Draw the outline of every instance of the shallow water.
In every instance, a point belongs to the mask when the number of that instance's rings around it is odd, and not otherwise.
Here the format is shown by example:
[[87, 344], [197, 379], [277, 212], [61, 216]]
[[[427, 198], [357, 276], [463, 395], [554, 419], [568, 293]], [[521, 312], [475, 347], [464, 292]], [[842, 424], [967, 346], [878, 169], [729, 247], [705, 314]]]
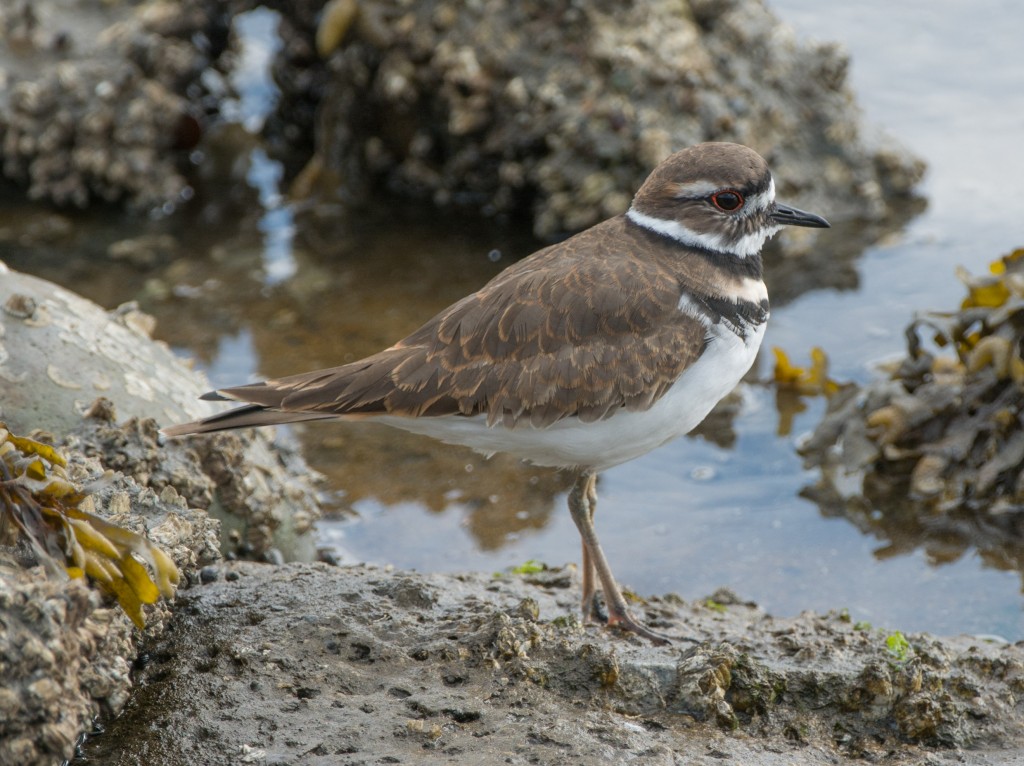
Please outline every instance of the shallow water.
[[[108, 307], [134, 298], [159, 319], [158, 335], [200, 363], [218, 385], [336, 364], [378, 350], [537, 246], [519, 227], [419, 210], [389, 210], [384, 216], [286, 204], [277, 167], [241, 128], [221, 134], [208, 157], [249, 155], [249, 165], [218, 167], [196, 186], [197, 201], [181, 215], [138, 225], [116, 216], [59, 216], [19, 203], [0, 208], [0, 236], [9, 265], [68, 285]], [[1024, 62], [1016, 52], [1024, 7], [1008, 2], [859, 3], [848, 7], [799, 0], [780, 0], [772, 6], [802, 34], [844, 43], [853, 53], [852, 82], [870, 125], [881, 126], [930, 164], [922, 191], [929, 205], [899, 236], [867, 250], [855, 264], [855, 288], [814, 290], [775, 308], [764, 347], [782, 346], [799, 361], [814, 344], [827, 349], [838, 380], [868, 381], [875, 362], [902, 351], [902, 331], [915, 309], [954, 307], [964, 292], [952, 274], [958, 263], [977, 273], [998, 255], [1024, 244], [1024, 200], [1015, 188], [1024, 166]], [[803, 470], [794, 444], [820, 420], [823, 404], [811, 401], [788, 436], [777, 436], [778, 416], [770, 390], [750, 385], [734, 423], [735, 441], [725, 447], [702, 438], [683, 439], [601, 476], [598, 530], [617, 577], [637, 592], [676, 592], [688, 599], [702, 598], [724, 584], [776, 614], [846, 607], [854, 619], [898, 629], [997, 634], [1013, 640], [1024, 637], [1019, 572], [992, 567], [973, 550], [867, 537], [847, 520], [825, 517], [799, 494], [816, 476]], [[578, 537], [565, 509], [566, 476], [499, 458], [486, 461], [468, 452], [376, 426], [315, 424], [296, 431], [311, 463], [327, 475], [340, 505], [358, 512], [358, 519], [321, 523], [322, 539], [354, 558], [427, 570], [500, 570], [532, 558], [556, 564], [579, 560]], [[127, 264], [105, 258], [110, 242], [162, 233], [170, 234], [172, 259], [147, 239]], [[239, 101], [239, 120], [253, 128], [270, 94], [259, 77], [239, 85], [256, 101]], [[273, 26], [273, 15], [256, 15], [249, 35], [260, 41]], [[768, 376], [768, 358], [762, 353], [760, 373]]]

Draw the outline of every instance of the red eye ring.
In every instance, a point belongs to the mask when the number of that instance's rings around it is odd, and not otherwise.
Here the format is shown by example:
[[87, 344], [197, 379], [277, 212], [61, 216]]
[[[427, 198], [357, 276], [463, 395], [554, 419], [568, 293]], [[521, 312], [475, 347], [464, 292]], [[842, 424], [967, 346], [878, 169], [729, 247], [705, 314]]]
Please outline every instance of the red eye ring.
[[745, 201], [743, 196], [740, 192], [731, 189], [727, 189], [711, 195], [710, 200], [715, 207], [725, 212], [734, 212], [742, 207]]

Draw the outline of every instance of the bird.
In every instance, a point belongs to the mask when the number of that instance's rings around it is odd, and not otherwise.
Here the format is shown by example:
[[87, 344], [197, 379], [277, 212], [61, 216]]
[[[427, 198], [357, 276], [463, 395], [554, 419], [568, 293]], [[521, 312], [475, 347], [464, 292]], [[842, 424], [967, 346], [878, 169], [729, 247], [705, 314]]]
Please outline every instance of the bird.
[[378, 353], [340, 366], [211, 391], [201, 398], [232, 401], [243, 405], [203, 419], [162, 429], [170, 437], [240, 428], [327, 419], [371, 420], [485, 453], [508, 453], [532, 463], [575, 472], [567, 504], [582, 542], [581, 601], [583, 622], [613, 626], [661, 645], [673, 638], [653, 630], [632, 615], [600, 544], [594, 523], [598, 473], [640, 456], [694, 429], [751, 368], [763, 338], [770, 311], [760, 250], [784, 226], [829, 228], [825, 218], [775, 201], [775, 180], [765, 160], [750, 147], [713, 141], [676, 151], [657, 165], [637, 191], [627, 211], [513, 263], [477, 290], [436, 314], [414, 332]]

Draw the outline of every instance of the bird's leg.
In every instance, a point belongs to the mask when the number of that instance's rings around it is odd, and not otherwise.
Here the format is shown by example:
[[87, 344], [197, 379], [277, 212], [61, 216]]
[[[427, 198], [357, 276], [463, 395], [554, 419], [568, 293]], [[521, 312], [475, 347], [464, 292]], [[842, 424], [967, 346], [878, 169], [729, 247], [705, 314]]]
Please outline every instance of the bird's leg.
[[595, 590], [593, 574], [600, 581], [608, 611], [607, 625], [619, 627], [646, 638], [656, 644], [670, 644], [670, 639], [649, 629], [630, 615], [624, 598], [615, 581], [597, 537], [593, 522], [593, 515], [596, 508], [596, 474], [585, 473], [578, 477], [568, 497], [569, 510], [580, 534], [584, 551], [583, 564], [583, 611], [584, 621], [592, 618], [595, 610], [594, 605]]
[[[586, 543], [582, 543], [582, 567], [583, 571], [582, 586], [582, 609], [584, 622], [596, 622], [602, 624], [607, 624], [608, 618], [601, 605], [596, 588], [597, 577], [590, 551]], [[588, 484], [589, 489], [586, 494], [589, 521], [592, 527], [596, 508], [597, 499], [596, 490], [596, 479]]]
[[601, 607], [596, 588], [596, 574], [587, 544], [582, 544], [582, 609], [584, 623], [593, 622], [603, 624], [607, 624], [607, 616]]
[[593, 610], [593, 602], [596, 595], [596, 588], [594, 578], [594, 572], [587, 545], [581, 544], [582, 552], [581, 556], [582, 578], [582, 608], [584, 623], [598, 621]]
[[599, 622], [603, 624], [607, 622], [607, 617], [600, 609], [597, 596], [597, 575], [588, 536], [583, 530], [580, 518], [584, 519], [585, 524], [591, 531], [591, 535], [596, 542], [596, 535], [593, 531], [593, 519], [595, 508], [596, 490], [590, 491], [596, 484], [596, 476], [583, 475], [578, 478], [570, 492], [568, 500], [570, 512], [581, 536], [582, 560], [582, 596], [581, 603], [584, 622]]

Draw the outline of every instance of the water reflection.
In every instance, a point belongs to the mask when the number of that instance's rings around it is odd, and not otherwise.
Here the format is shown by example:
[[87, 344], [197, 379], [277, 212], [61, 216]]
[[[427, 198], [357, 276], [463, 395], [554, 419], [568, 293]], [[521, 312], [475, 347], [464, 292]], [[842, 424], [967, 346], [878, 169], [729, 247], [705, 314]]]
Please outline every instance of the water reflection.
[[888, 476], [872, 473], [855, 492], [848, 488], [859, 481], [848, 477], [839, 478], [833, 471], [823, 469], [818, 481], [802, 489], [801, 496], [815, 503], [825, 518], [842, 518], [883, 544], [873, 552], [878, 559], [884, 560], [907, 555], [920, 549], [933, 566], [952, 564], [975, 552], [987, 566], [997, 570], [1014, 571], [1020, 574], [1024, 586], [1024, 515], [1015, 508], [1007, 508], [1004, 513], [994, 513], [988, 508], [975, 509], [965, 506], [939, 512], [930, 503], [915, 501], [910, 487], [908, 466], [906, 474]]
[[293, 278], [299, 270], [293, 254], [293, 242], [296, 232], [293, 207], [285, 202], [280, 189], [284, 173], [282, 164], [270, 159], [262, 149], [256, 147], [250, 155], [250, 170], [247, 176], [247, 183], [258, 190], [260, 206], [264, 210], [257, 227], [264, 234], [263, 253], [263, 268], [266, 285], [273, 286]]
[[331, 486], [338, 488], [340, 499], [349, 508], [369, 499], [388, 507], [413, 502], [434, 514], [455, 507], [463, 514], [463, 525], [481, 550], [497, 550], [517, 533], [544, 528], [552, 512], [563, 504], [555, 499], [571, 486], [573, 477], [569, 474], [528, 466], [508, 456], [497, 455], [489, 460], [465, 448], [442, 447], [427, 437], [411, 436], [376, 424], [353, 424], [340, 427], [336, 424], [320, 423], [304, 427], [299, 434], [307, 459], [329, 478]]
[[770, 242], [765, 250], [765, 281], [768, 287], [773, 310], [785, 306], [808, 292], [826, 290], [853, 291], [861, 287], [860, 260], [865, 251], [878, 243], [898, 238], [912, 220], [926, 211], [928, 201], [919, 197], [890, 202], [885, 220], [872, 222], [855, 219], [834, 222], [826, 241], [819, 239], [817, 248], [804, 252], [798, 252], [786, 258], [778, 257], [776, 242]]

